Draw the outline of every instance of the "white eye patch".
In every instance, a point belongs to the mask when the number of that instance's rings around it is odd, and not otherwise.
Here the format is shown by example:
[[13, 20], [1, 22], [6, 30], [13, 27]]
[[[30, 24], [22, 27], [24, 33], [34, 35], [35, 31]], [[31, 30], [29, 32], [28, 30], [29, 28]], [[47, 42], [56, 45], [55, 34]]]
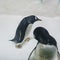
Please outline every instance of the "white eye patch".
[[36, 19], [37, 19], [36, 15], [35, 18]]

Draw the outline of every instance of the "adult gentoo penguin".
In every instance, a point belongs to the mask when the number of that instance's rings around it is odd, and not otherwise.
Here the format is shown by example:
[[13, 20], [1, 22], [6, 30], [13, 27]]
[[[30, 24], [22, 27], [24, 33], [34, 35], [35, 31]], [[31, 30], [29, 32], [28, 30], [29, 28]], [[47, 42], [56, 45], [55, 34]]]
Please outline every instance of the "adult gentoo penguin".
[[58, 57], [59, 55], [57, 46], [57, 42], [56, 41], [49, 33], [44, 27], [39, 27], [35, 28], [34, 32], [33, 30], [34, 37], [38, 42], [36, 46], [30, 54], [28, 60], [58, 60], [59, 58]]
[[23, 41], [27, 27], [31, 24], [32, 24], [36, 21], [41, 21], [39, 18], [33, 15], [29, 15], [31, 16], [28, 16], [22, 19], [22, 20], [18, 26], [16, 32], [14, 39], [10, 40], [11, 41], [12, 41], [16, 43], [21, 43]]

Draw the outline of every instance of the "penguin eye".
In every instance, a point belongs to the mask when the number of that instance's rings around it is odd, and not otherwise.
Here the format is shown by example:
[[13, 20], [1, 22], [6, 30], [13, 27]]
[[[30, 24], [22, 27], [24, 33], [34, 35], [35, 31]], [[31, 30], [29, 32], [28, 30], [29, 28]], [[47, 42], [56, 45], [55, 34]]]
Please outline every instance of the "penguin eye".
[[38, 19], [35, 15], [35, 20], [37, 20]]

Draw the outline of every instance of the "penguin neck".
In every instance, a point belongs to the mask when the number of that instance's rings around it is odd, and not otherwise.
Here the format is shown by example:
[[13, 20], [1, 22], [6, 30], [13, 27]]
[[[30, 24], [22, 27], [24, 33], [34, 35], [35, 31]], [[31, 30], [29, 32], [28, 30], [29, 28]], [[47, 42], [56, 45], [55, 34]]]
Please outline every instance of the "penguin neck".
[[45, 45], [39, 43], [36, 48], [35, 53], [35, 59], [38, 60], [58, 60], [57, 57], [57, 48], [55, 46]]

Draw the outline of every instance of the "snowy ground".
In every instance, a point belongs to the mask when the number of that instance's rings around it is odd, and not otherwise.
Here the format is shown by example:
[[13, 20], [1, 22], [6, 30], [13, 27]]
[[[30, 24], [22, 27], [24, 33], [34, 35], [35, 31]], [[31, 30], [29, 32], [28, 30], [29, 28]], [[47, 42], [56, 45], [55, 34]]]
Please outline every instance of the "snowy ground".
[[[16, 29], [19, 23], [24, 16], [19, 16], [21, 15], [17, 16], [19, 15], [0, 15], [0, 60], [27, 60], [29, 55], [31, 51], [35, 46], [37, 42], [37, 41], [34, 40], [34, 39], [29, 42], [26, 44], [20, 49], [15, 48], [15, 47], [14, 43], [10, 42], [9, 40], [13, 38], [15, 34]], [[33, 28], [37, 26], [42, 26], [46, 28], [49, 32], [56, 40], [58, 44], [58, 48], [60, 53], [60, 46], [59, 48], [60, 44], [60, 17], [51, 17], [53, 18], [48, 17], [38, 16], [39, 18], [43, 20], [44, 21], [38, 22], [36, 22], [34, 26], [33, 24]]]
[[4, 0], [0, 0], [0, 14], [9, 14], [13, 15], [11, 14], [16, 15], [30, 15], [31, 14], [43, 16], [51, 16], [49, 17], [56, 16], [60, 16], [60, 1], [58, 0], [42, 0], [44, 2], [41, 2], [41, 0]]

